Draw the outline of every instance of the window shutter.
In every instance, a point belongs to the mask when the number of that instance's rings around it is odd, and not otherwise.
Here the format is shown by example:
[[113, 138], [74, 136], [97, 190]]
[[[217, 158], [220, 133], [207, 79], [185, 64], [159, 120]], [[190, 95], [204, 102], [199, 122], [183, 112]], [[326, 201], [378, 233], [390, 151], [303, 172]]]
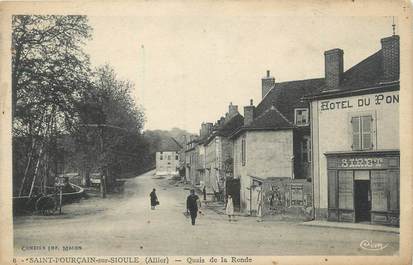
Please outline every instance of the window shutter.
[[353, 117], [351, 118], [352, 132], [352, 150], [359, 150], [361, 149], [361, 145], [360, 128], [360, 117]]
[[362, 146], [363, 150], [370, 149], [372, 148], [372, 142], [373, 144], [372, 137], [372, 116], [362, 116], [361, 124], [362, 142]]

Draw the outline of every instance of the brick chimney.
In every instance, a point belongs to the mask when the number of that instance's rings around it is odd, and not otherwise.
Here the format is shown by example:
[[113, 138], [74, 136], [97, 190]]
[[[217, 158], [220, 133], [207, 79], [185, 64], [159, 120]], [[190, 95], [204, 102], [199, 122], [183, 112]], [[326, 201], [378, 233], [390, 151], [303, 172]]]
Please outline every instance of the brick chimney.
[[235, 116], [238, 112], [238, 107], [237, 105], [233, 105], [232, 102], [230, 102], [228, 110], [228, 119], [230, 119]]
[[343, 72], [343, 50], [339, 49], [333, 49], [331, 50], [325, 51], [324, 55], [325, 57], [325, 76], [326, 90], [333, 90], [338, 89], [339, 86], [342, 78]]
[[206, 124], [203, 122], [201, 125], [200, 134], [200, 138], [202, 138], [206, 136]]
[[271, 89], [275, 84], [275, 78], [270, 76], [270, 72], [271, 71], [267, 70], [266, 76], [262, 78], [262, 98], [266, 97], [265, 96]]
[[208, 122], [206, 124], [206, 132], [208, 136], [212, 131], [213, 125], [213, 123], [209, 122]]
[[248, 106], [244, 106], [244, 126], [246, 126], [250, 125], [253, 121], [255, 117], [255, 106], [253, 105], [253, 101], [251, 98], [250, 103], [250, 105]]
[[382, 50], [383, 62], [383, 74], [384, 82], [395, 81], [399, 80], [400, 72], [400, 52], [399, 35], [393, 35], [393, 36], [381, 39]]

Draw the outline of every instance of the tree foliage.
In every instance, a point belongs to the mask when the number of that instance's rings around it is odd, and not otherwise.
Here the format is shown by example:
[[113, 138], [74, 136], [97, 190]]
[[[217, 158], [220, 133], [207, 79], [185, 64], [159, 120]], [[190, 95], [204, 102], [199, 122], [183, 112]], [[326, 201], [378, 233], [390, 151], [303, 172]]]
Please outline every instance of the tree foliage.
[[58, 124], [57, 129], [64, 130], [74, 121], [74, 102], [79, 99], [81, 91], [87, 87], [90, 70], [88, 57], [81, 48], [85, 41], [91, 38], [91, 28], [87, 23], [86, 16], [37, 16], [19, 15], [13, 16], [12, 27], [12, 76], [14, 131], [15, 135], [33, 135], [41, 133], [46, 128], [40, 128], [47, 124], [47, 120], [51, 116], [55, 117]]
[[144, 164], [148, 146], [142, 136], [144, 121], [143, 111], [136, 106], [130, 93], [133, 89], [132, 83], [118, 79], [114, 70], [107, 65], [100, 67], [93, 71], [90, 65], [89, 58], [83, 49], [84, 43], [92, 37], [92, 31], [86, 16], [43, 16], [20, 15], [12, 17], [12, 84], [13, 142], [13, 174], [15, 190], [25, 193], [32, 190], [37, 176], [41, 174], [41, 185], [48, 185], [48, 178], [69, 171], [89, 174], [93, 170], [109, 169], [109, 173], [114, 175], [126, 170], [136, 171]]

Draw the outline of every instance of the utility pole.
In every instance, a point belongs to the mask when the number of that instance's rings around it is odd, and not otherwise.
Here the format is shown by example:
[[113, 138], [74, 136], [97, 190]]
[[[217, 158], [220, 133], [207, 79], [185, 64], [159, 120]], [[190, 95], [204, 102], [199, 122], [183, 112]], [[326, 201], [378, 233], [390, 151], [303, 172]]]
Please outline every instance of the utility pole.
[[145, 104], [145, 48], [143, 43], [141, 46], [141, 63], [142, 61], [141, 70], [141, 100], [143, 107]]
[[101, 198], [106, 198], [106, 171], [105, 173], [106, 166], [103, 166], [104, 158], [104, 150], [103, 131], [103, 126], [99, 126], [100, 128], [99, 132], [100, 144], [100, 152], [102, 165], [101, 166], [100, 185]]

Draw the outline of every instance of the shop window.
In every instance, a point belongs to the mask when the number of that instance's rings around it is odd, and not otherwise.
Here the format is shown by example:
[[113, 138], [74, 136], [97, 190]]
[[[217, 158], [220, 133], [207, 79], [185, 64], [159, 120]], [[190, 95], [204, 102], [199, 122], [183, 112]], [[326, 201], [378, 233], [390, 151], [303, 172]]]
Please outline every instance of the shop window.
[[338, 176], [338, 185], [339, 209], [345, 209], [352, 210], [354, 209], [353, 194], [353, 171], [339, 171]]
[[374, 133], [373, 124], [373, 115], [366, 115], [364, 116], [356, 116], [351, 118], [352, 132], [352, 150], [369, 150], [374, 147], [373, 140], [373, 131]]
[[301, 109], [295, 109], [295, 124], [299, 126], [303, 126], [308, 125], [309, 115], [308, 109], [304, 108], [299, 108]]
[[371, 179], [372, 201], [372, 211], [395, 211], [399, 210], [399, 171], [379, 171], [375, 170], [371, 172]]
[[301, 161], [304, 162], [311, 162], [311, 142], [310, 137], [307, 136], [306, 135], [301, 143]]
[[338, 208], [337, 195], [337, 182], [336, 171], [334, 170], [329, 170], [328, 173], [328, 208], [332, 208], [334, 209]]
[[241, 152], [242, 166], [245, 166], [246, 162], [246, 141], [245, 136], [242, 137], [241, 148]]

